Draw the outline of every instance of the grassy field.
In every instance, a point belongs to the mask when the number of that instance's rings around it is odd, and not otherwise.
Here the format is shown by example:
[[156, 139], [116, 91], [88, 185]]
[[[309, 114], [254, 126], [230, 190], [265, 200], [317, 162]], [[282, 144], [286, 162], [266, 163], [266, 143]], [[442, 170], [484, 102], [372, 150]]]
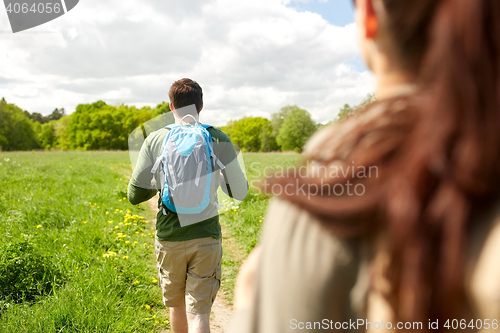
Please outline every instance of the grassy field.
[[[168, 327], [167, 311], [162, 304], [158, 285], [154, 257], [154, 228], [152, 211], [146, 206], [134, 207], [125, 200], [128, 179], [123, 175], [131, 173], [127, 152], [45, 152], [5, 153], [0, 155], [0, 236], [3, 245], [0, 249], [0, 332], [155, 332]], [[226, 201], [221, 220], [225, 234], [225, 250], [222, 287], [231, 302], [235, 276], [242, 260], [257, 243], [268, 198], [251, 186], [249, 196], [241, 203]], [[292, 154], [244, 154], [245, 164], [250, 182], [258, 178], [266, 166], [294, 165], [300, 156]]]

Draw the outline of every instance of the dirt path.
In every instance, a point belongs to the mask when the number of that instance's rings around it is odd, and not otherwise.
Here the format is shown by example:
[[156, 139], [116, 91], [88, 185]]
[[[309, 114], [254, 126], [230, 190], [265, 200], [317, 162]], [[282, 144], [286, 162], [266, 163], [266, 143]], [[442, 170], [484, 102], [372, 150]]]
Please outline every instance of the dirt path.
[[[220, 289], [212, 307], [212, 311], [210, 317], [210, 323], [211, 333], [223, 333], [225, 328], [229, 322], [233, 311], [231, 306], [224, 297], [224, 293]], [[150, 209], [156, 214], [158, 211], [157, 204], [158, 206], [158, 200], [157, 195], [148, 201]]]
[[212, 310], [210, 318], [210, 323], [211, 333], [222, 333], [229, 322], [233, 312], [232, 308], [223, 297], [223, 294], [220, 290], [212, 307]]

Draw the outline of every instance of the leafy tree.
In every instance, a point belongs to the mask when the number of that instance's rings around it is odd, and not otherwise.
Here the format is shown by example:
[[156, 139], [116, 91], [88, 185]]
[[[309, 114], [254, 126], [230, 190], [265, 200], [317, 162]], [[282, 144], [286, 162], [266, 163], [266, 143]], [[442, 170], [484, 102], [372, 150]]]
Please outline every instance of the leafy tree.
[[353, 112], [353, 108], [348, 104], [344, 104], [343, 108], [341, 108], [337, 116], [337, 117], [339, 120], [343, 119], [347, 117]]
[[38, 123], [43, 124], [47, 122], [48, 121], [42, 114], [38, 113], [34, 113], [30, 114], [28, 111], [24, 111], [25, 115], [29, 116], [27, 117]]
[[170, 108], [170, 106], [168, 102], [163, 102], [159, 104], [152, 110], [152, 117], [155, 117], [160, 115], [171, 111]]
[[51, 114], [47, 116], [43, 116], [42, 114], [38, 113], [29, 113], [28, 111], [24, 111], [24, 113], [27, 117], [35, 122], [42, 124], [48, 123], [49, 122], [53, 120], [57, 120], [61, 118], [65, 115], [65, 110], [64, 108], [58, 109], [56, 108]]
[[302, 151], [304, 145], [307, 140], [317, 129], [317, 125], [312, 119], [310, 114], [305, 110], [295, 107], [294, 107], [284, 119], [283, 123], [276, 138], [276, 141], [283, 151], [296, 151], [298, 152]]
[[232, 142], [240, 147], [244, 151], [258, 152], [261, 148], [261, 135], [262, 129], [270, 125], [270, 120], [260, 117], [245, 117], [237, 121], [231, 120], [227, 125], [221, 128], [230, 138]]
[[271, 115], [271, 123], [266, 127], [262, 129], [261, 134], [261, 146], [260, 151], [266, 152], [275, 151], [279, 151], [280, 147], [277, 142], [276, 138], [283, 123], [285, 118], [289, 115], [291, 111], [298, 107], [295, 105], [288, 105], [283, 107], [277, 112]]
[[150, 108], [146, 107], [139, 110], [135, 107], [130, 107], [125, 105], [111, 106], [102, 101], [100, 101], [90, 104], [81, 104], [77, 106], [76, 111], [72, 114], [72, 118], [68, 128], [69, 134], [70, 149], [76, 149], [93, 150], [104, 149], [108, 150], [113, 149], [126, 150], [128, 147], [128, 136], [134, 129], [152, 117], [152, 113]]
[[348, 105], [350, 104], [345, 104], [343, 108], [341, 108], [339, 112], [335, 121], [336, 122], [349, 118], [349, 117], [363, 109], [370, 104], [375, 101], [375, 96], [373, 93], [369, 93], [359, 104], [352, 106]]
[[38, 134], [38, 140], [39, 144], [42, 148], [49, 149], [54, 148], [57, 142], [57, 138], [55, 134], [54, 123], [56, 122], [52, 121], [51, 122], [41, 125], [41, 128], [39, 133]]
[[288, 105], [283, 107], [276, 113], [272, 114], [271, 118], [272, 128], [273, 130], [271, 135], [275, 137], [278, 136], [280, 129], [283, 123], [285, 118], [291, 113], [291, 111], [299, 108], [295, 105]]
[[280, 148], [276, 141], [276, 135], [273, 135], [273, 128], [272, 124], [267, 125], [267, 126], [262, 128], [261, 133], [261, 146], [260, 151], [264, 152], [277, 151], [280, 149]]
[[54, 133], [56, 138], [56, 142], [55, 147], [64, 150], [69, 150], [71, 146], [69, 135], [69, 125], [71, 122], [72, 118], [71, 114], [63, 117], [54, 123], [53, 127], [54, 129]]
[[8, 104], [3, 98], [0, 102], [0, 144], [1, 150], [11, 151], [16, 150], [30, 150], [38, 147], [32, 122], [19, 107], [13, 104]]
[[46, 117], [48, 121], [58, 120], [65, 116], [65, 110], [64, 108], [58, 109], [56, 108], [50, 115]]

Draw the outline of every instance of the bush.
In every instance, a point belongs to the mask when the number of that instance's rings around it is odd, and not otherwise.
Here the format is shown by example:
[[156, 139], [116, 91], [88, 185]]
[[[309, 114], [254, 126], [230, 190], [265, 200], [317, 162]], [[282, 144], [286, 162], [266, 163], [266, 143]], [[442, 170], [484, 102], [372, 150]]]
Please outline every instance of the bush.
[[58, 269], [54, 266], [50, 258], [39, 253], [30, 242], [25, 240], [7, 245], [0, 250], [0, 301], [18, 303], [26, 301], [34, 301], [36, 297], [50, 294], [55, 284], [62, 279], [62, 275]]

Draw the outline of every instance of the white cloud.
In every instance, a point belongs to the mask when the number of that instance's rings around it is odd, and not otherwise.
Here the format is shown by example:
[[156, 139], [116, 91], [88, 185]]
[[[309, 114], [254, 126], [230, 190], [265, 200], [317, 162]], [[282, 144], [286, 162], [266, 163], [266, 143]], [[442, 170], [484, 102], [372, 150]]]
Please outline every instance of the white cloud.
[[[296, 104], [310, 111], [316, 121], [322, 122], [332, 120], [343, 103], [356, 103], [374, 89], [373, 77], [367, 72], [361, 73], [347, 64], [354, 60], [358, 54], [355, 38], [355, 26], [336, 27], [330, 24], [317, 14], [301, 12], [287, 6], [288, 0], [201, 0], [179, 1], [86, 0], [81, 2], [67, 14], [42, 26], [16, 34], [3, 34], [0, 43], [0, 93], [8, 100], [31, 112], [50, 113], [55, 107], [64, 107], [70, 112], [80, 103], [89, 103], [101, 99], [111, 104], [154, 105], [168, 99], [167, 92], [172, 82], [183, 77], [190, 77], [198, 81], [204, 90], [205, 105], [201, 120], [218, 125], [243, 116], [268, 116], [286, 104]], [[0, 29], [9, 30], [8, 26], [2, 18]]]

